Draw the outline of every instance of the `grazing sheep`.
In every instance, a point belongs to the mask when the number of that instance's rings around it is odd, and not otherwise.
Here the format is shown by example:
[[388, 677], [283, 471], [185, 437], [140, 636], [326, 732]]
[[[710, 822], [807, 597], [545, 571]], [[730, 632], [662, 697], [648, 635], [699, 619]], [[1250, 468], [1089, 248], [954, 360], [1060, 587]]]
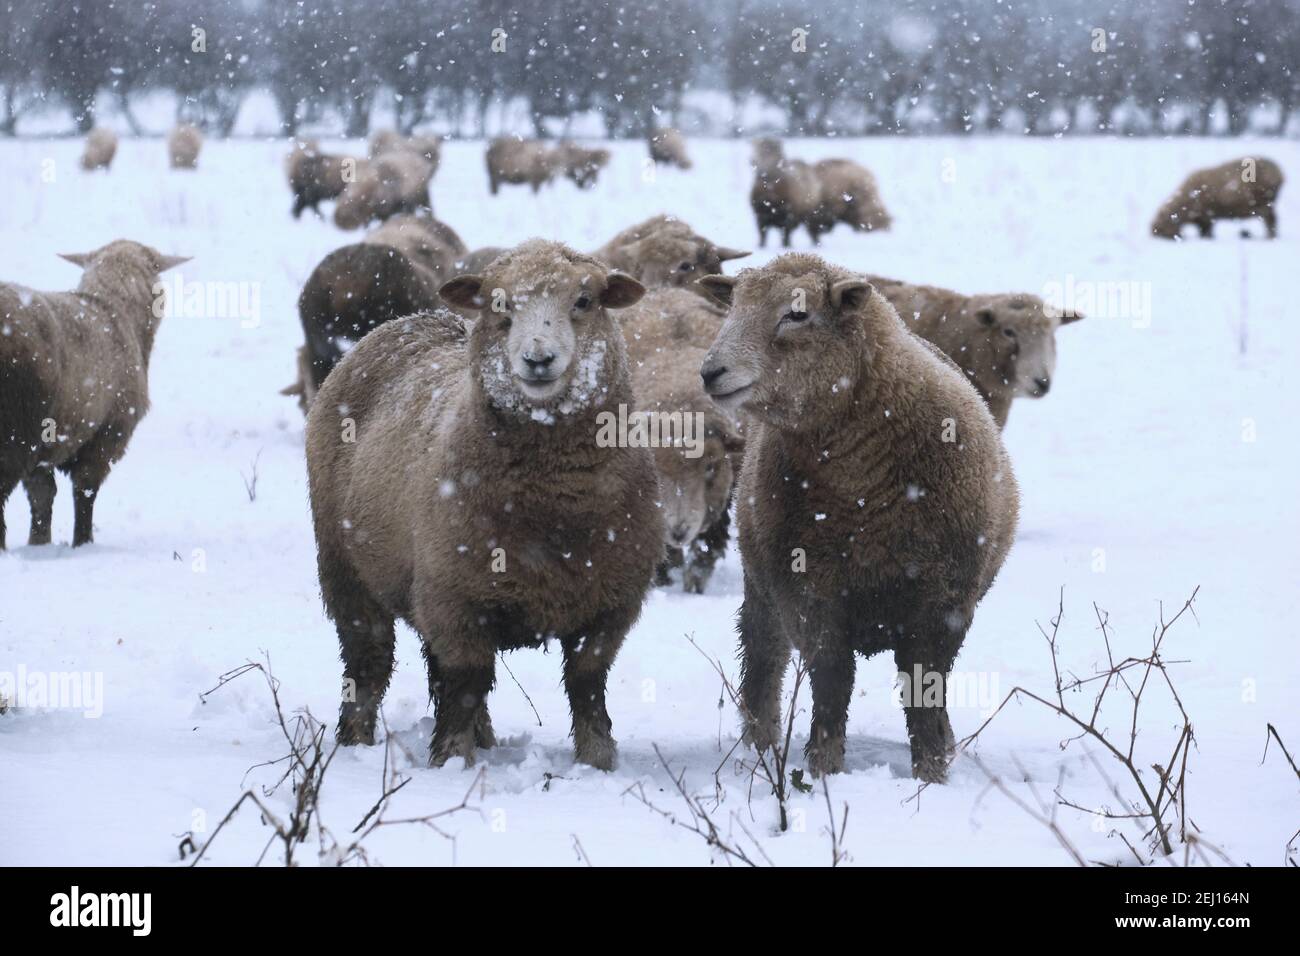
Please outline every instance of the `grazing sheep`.
[[845, 159], [828, 159], [817, 162], [813, 167], [819, 183], [821, 200], [812, 218], [816, 221], [816, 229], [810, 229], [814, 243], [818, 243], [820, 234], [831, 231], [837, 223], [846, 223], [857, 231], [886, 230], [893, 222], [880, 199], [876, 179], [868, 170], [856, 163]]
[[100, 127], [96, 127], [90, 131], [86, 138], [83, 155], [80, 162], [83, 170], [110, 169], [118, 146], [118, 139], [115, 133], [108, 129]]
[[1188, 175], [1172, 196], [1159, 208], [1151, 227], [1152, 234], [1158, 238], [1177, 239], [1184, 224], [1194, 224], [1203, 238], [1211, 238], [1214, 221], [1259, 217], [1265, 224], [1270, 239], [1277, 237], [1277, 219], [1274, 205], [1285, 176], [1273, 160], [1244, 158], [1230, 161], [1214, 167], [1198, 170]]
[[[634, 364], [661, 354], [674, 355], [693, 349], [708, 349], [723, 324], [724, 311], [698, 292], [672, 287], [651, 289], [639, 302], [619, 318], [627, 343], [627, 351]], [[691, 371], [694, 376], [698, 371], [698, 363]]]
[[93, 540], [93, 510], [96, 496], [112, 465], [123, 456], [133, 431], [148, 408], [148, 362], [161, 315], [161, 300], [154, 290], [160, 272], [189, 260], [160, 254], [151, 247], [120, 239], [89, 253], [62, 256], [84, 270], [74, 292], [40, 292], [0, 282], [0, 549], [5, 548], [4, 502], [21, 479], [31, 505], [30, 545], [50, 543], [56, 467], [71, 476], [74, 499], [74, 547]]
[[362, 241], [331, 251], [311, 273], [299, 297], [299, 314], [306, 342], [306, 353], [299, 358], [300, 382], [283, 390], [281, 394], [298, 395], [305, 408], [311, 406], [312, 396], [344, 354], [343, 342], [356, 342], [378, 326], [399, 317], [436, 308], [441, 304], [436, 292], [442, 283], [456, 274], [455, 262], [467, 253], [463, 243], [451, 227], [428, 217], [397, 216], [371, 231]]
[[386, 153], [398, 150], [408, 150], [424, 158], [431, 166], [431, 176], [436, 173], [440, 163], [440, 156], [443, 137], [431, 134], [420, 134], [404, 137], [392, 130], [384, 129], [373, 134], [369, 143], [369, 157], [376, 158]]
[[664, 164], [676, 166], [682, 169], [691, 169], [693, 165], [687, 154], [685, 137], [677, 130], [670, 127], [654, 131], [649, 137], [648, 141], [650, 157], [655, 165]]
[[700, 371], [706, 390], [726, 411], [746, 414], [746, 450], [737, 495], [737, 517], [745, 583], [739, 625], [742, 660], [741, 702], [749, 741], [764, 749], [778, 741], [781, 687], [792, 644], [808, 664], [813, 698], [812, 728], [806, 754], [811, 772], [818, 775], [843, 770], [846, 716], [854, 681], [855, 655], [890, 651], [909, 691], [903, 701], [915, 777], [943, 781], [954, 738], [943, 700], [948, 675], [973, 618], [975, 607], [990, 586], [1013, 540], [1019, 491], [991, 414], [962, 374], [932, 346], [909, 333], [893, 307], [862, 278], [808, 254], [784, 254], [761, 269], [702, 279], [700, 284], [730, 305], [726, 320]]
[[999, 428], [1005, 427], [1013, 397], [1042, 398], [1051, 388], [1056, 362], [1055, 329], [1085, 317], [1077, 311], [1063, 315], [1048, 307], [1040, 297], [1029, 294], [984, 294], [968, 296], [942, 288], [915, 285], [877, 276], [866, 276], [876, 290], [895, 307], [909, 329], [938, 347], [963, 371], [986, 402]]
[[782, 246], [789, 248], [792, 234], [800, 225], [805, 227], [816, 244], [818, 240], [819, 220], [815, 217], [822, 201], [820, 181], [814, 169], [803, 161], [784, 158], [781, 141], [771, 138], [761, 138], [754, 141], [755, 182], [751, 190], [750, 199], [760, 237], [759, 246], [765, 247], [767, 230], [774, 227], [782, 232]]
[[356, 179], [364, 163], [352, 157], [322, 154], [315, 140], [297, 141], [294, 149], [287, 158], [286, 167], [290, 185], [295, 197], [292, 213], [295, 219], [299, 218], [304, 209], [311, 208], [318, 216], [322, 216], [318, 205], [321, 201], [338, 197], [350, 183]]
[[648, 288], [675, 286], [694, 289], [694, 281], [703, 275], [721, 274], [723, 262], [749, 256], [750, 252], [716, 245], [706, 238], [696, 233], [685, 223], [670, 216], [660, 214], [622, 231], [592, 254], [616, 268], [630, 274]]
[[170, 164], [172, 169], [195, 169], [202, 144], [202, 134], [194, 125], [183, 124], [174, 128], [168, 135], [167, 145]]
[[495, 743], [487, 705], [499, 651], [560, 641], [577, 761], [610, 769], [617, 754], [605, 701], [606, 676], [640, 609], [662, 547], [656, 480], [648, 448], [599, 446], [595, 440], [602, 417], [633, 401], [622, 336], [610, 310], [633, 304], [644, 291], [636, 281], [557, 243], [532, 240], [500, 256], [482, 276], [459, 276], [440, 290], [444, 300], [482, 313], [473, 324], [442, 310], [389, 323], [361, 341], [326, 379], [307, 421], [308, 475], [324, 604], [337, 629], [349, 694], [341, 705], [337, 740], [342, 744], [373, 743], [377, 710], [394, 666], [394, 619], [405, 619], [422, 637], [435, 720], [429, 760], [436, 767], [454, 756], [472, 764], [476, 749]]
[[563, 168], [558, 152], [542, 142], [511, 137], [494, 139], [485, 154], [491, 194], [496, 195], [501, 183], [518, 184], [527, 183], [535, 195], [543, 184], [549, 184]]
[[[707, 350], [683, 344], [675, 350], [654, 353], [632, 364], [638, 414], [658, 440], [653, 451], [659, 486], [658, 498], [664, 520], [664, 543], [667, 557], [657, 570], [657, 583], [667, 584], [669, 567], [682, 567], [682, 587], [689, 593], [703, 594], [717, 561], [723, 556], [729, 539], [729, 509], [744, 444], [736, 423], [708, 398], [702, 387], [699, 371]], [[634, 335], [640, 316], [625, 314], [619, 318], [626, 335]], [[700, 296], [679, 290], [664, 290], [702, 303]]]
[[359, 171], [354, 181], [348, 184], [338, 199], [334, 212], [335, 225], [343, 229], [356, 229], [374, 221], [381, 221], [397, 214], [433, 211], [428, 189], [433, 167], [423, 158], [408, 150], [394, 150], [370, 161]]
[[581, 189], [588, 189], [596, 183], [599, 173], [608, 163], [611, 157], [609, 150], [602, 148], [591, 149], [567, 142], [559, 144], [555, 152], [555, 161], [565, 176], [575, 183]]

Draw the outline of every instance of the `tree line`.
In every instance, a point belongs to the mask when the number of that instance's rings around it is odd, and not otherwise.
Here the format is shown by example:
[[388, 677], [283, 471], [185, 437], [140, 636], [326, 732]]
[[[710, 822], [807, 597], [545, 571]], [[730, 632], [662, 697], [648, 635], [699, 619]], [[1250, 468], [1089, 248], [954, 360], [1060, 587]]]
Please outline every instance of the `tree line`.
[[483, 135], [493, 124], [493, 111], [517, 105], [536, 135], [557, 134], [582, 115], [598, 115], [608, 136], [638, 136], [669, 122], [717, 134], [743, 134], [755, 121], [793, 135], [851, 135], [920, 132], [958, 134], [1007, 128], [1033, 134], [1109, 131], [1132, 133], [1285, 132], [1300, 96], [1300, 0], [821, 0], [817, 4], [767, 0], [538, 0], [531, 4], [493, 0], [0, 0], [0, 134], [15, 134], [24, 117], [62, 109], [83, 133], [107, 99], [138, 132], [132, 105], [138, 94], [165, 89], [176, 95], [177, 119], [193, 122], [215, 135], [228, 135], [251, 91], [269, 91], [285, 135], [307, 126], [353, 137], [367, 134], [377, 106], [390, 106], [402, 131], [430, 125], [463, 135]]

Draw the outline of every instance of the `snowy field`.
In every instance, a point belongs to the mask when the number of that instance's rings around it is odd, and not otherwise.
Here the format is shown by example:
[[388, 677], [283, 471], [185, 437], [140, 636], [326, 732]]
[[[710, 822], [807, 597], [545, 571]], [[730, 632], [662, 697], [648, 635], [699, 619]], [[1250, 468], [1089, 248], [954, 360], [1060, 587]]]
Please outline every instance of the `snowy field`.
[[[1091, 317], [1058, 332], [1059, 362], [1049, 397], [1015, 403], [1005, 435], [1024, 494], [1019, 536], [999, 579], [979, 610], [957, 667], [982, 692], [950, 709], [958, 737], [971, 732], [1014, 685], [1049, 694], [1054, 676], [1043, 635], [1063, 590], [1062, 667], [1086, 676], [1106, 655], [1091, 604], [1109, 611], [1117, 654], [1145, 653], [1162, 600], [1169, 615], [1200, 585], [1195, 612], [1170, 630], [1165, 655], [1197, 736], [1187, 767], [1187, 816], [1232, 862], [1280, 866], [1300, 819], [1295, 778], [1274, 747], [1261, 763], [1268, 722], [1300, 750], [1296, 477], [1300, 314], [1291, 282], [1300, 263], [1300, 145], [1279, 141], [923, 139], [790, 142], [791, 156], [849, 155], [874, 169], [896, 226], [885, 235], [832, 234], [822, 253], [848, 267], [976, 292], [1135, 282], [1137, 308], [1082, 307]], [[26, 548], [27, 505], [20, 491], [6, 505], [11, 550], [0, 555], [0, 670], [102, 675], [102, 699], [79, 708], [19, 708], [0, 718], [0, 864], [171, 864], [187, 831], [201, 845], [245, 788], [274, 784], [286, 750], [266, 686], [254, 672], [199, 701], [225, 671], [268, 653], [286, 712], [307, 708], [333, 728], [341, 670], [335, 637], [318, 600], [298, 407], [276, 392], [292, 379], [299, 287], [325, 252], [355, 238], [320, 220], [291, 220], [281, 141], [209, 142], [195, 174], [169, 171], [161, 140], [124, 141], [109, 175], [78, 170], [78, 140], [0, 142], [0, 165], [10, 185], [0, 209], [0, 279], [49, 290], [75, 286], [77, 270], [56, 257], [127, 236], [194, 260], [177, 271], [185, 282], [246, 283], [246, 313], [169, 315], [158, 336], [150, 370], [152, 409], [98, 498], [96, 544], [73, 551], [70, 489], [60, 475], [52, 547]], [[519, 651], [505, 660], [540, 716], [503, 669], [490, 706], [501, 745], [472, 769], [421, 765], [431, 720], [417, 636], [399, 628], [397, 669], [383, 711], [396, 745], [388, 753], [409, 782], [393, 799], [387, 818], [417, 817], [459, 804], [485, 765], [466, 810], [438, 821], [446, 836], [415, 825], [381, 828], [364, 842], [371, 861], [391, 864], [709, 864], [725, 857], [633, 796], [637, 784], [656, 807], [687, 819], [657, 748], [727, 837], [781, 865], [831, 862], [824, 792], [793, 794], [791, 830], [778, 833], [775, 800], [735, 766], [737, 715], [689, 634], [733, 675], [741, 567], [733, 550], [703, 598], [657, 589], [612, 670], [609, 705], [621, 761], [613, 774], [573, 765], [558, 653]], [[1070, 864], [1058, 840], [966, 760], [916, 800], [891, 659], [860, 664], [849, 726], [848, 772], [828, 781], [837, 819], [849, 805], [845, 846], [854, 864]], [[667, 210], [727, 246], [754, 246], [745, 141], [692, 141], [696, 169], [644, 175], [642, 143], [615, 144], [612, 166], [590, 193], [564, 182], [535, 198], [518, 186], [489, 197], [480, 142], [450, 142], [434, 185], [435, 211], [473, 247], [547, 235], [588, 250], [642, 217]], [[1219, 226], [1217, 241], [1160, 242], [1145, 235], [1152, 212], [1188, 170], [1255, 151], [1275, 158], [1293, 180], [1281, 193], [1279, 241], [1242, 240], [1235, 226]], [[1068, 727], [1037, 707], [1011, 705], [982, 734], [978, 758], [1020, 800], [1065, 798], [1085, 809], [1119, 805]], [[386, 747], [341, 750], [329, 770], [321, 800], [322, 824], [342, 843], [380, 795]], [[1141, 846], [1132, 826], [1058, 806], [1059, 826], [1088, 861], [1133, 862], [1116, 829]], [[250, 805], [216, 839], [203, 864], [253, 864], [271, 835]], [[1143, 767], [1169, 759], [1179, 728], [1166, 695], [1150, 694], [1137, 743]], [[1090, 750], [1126, 795], [1134, 788], [1094, 745]], [[807, 710], [795, 720], [795, 768], [807, 736]], [[283, 815], [293, 799], [284, 787], [264, 799]], [[1126, 710], [1102, 722], [1126, 742]], [[318, 862], [315, 830], [297, 858]]]

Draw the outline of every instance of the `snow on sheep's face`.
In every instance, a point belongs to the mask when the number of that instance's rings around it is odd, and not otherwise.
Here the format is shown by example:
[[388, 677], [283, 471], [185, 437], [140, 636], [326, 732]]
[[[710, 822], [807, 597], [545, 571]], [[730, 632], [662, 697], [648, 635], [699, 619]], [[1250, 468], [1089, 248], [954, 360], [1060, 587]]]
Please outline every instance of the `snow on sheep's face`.
[[452, 305], [479, 311], [473, 336], [482, 382], [489, 399], [498, 407], [520, 409], [546, 417], [555, 412], [565, 413], [591, 404], [608, 385], [610, 340], [620, 332], [606, 310], [633, 305], [645, 291], [637, 281], [555, 243], [533, 242], [498, 258], [484, 276], [462, 275], [444, 285], [439, 294]]
[[709, 276], [698, 282], [709, 294], [730, 306], [727, 317], [700, 370], [706, 393], [727, 413], [745, 412], [783, 429], [800, 430], [840, 411], [835, 396], [849, 397], [860, 373], [862, 326], [857, 316], [874, 290], [862, 279], [831, 280], [818, 270], [792, 275], [802, 264], [783, 262], [783, 256], [765, 268], [744, 270], [739, 277]]

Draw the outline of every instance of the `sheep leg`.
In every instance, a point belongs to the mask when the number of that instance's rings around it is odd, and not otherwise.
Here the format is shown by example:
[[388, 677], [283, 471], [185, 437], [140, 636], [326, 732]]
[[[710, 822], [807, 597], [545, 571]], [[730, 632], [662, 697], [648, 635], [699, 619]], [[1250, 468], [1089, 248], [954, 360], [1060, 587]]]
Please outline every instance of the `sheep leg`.
[[379, 706], [388, 685], [393, 668], [395, 639], [394, 619], [372, 600], [354, 591], [350, 607], [333, 606], [331, 613], [335, 620], [344, 668], [344, 692], [340, 707], [336, 738], [339, 744], [346, 746], [358, 744], [371, 745], [375, 743], [375, 727]]
[[74, 521], [73, 548], [93, 542], [93, 510], [99, 489], [109, 472], [113, 460], [120, 453], [122, 444], [121, 431], [110, 423], [79, 451], [70, 468], [72, 488], [74, 499]]
[[703, 531], [691, 545], [683, 571], [683, 586], [687, 593], [703, 594], [717, 562], [725, 551], [729, 538], [730, 517], [728, 511], [723, 511], [717, 520]]
[[1267, 229], [1268, 238], [1273, 239], [1277, 238], [1277, 222], [1275, 210], [1272, 205], [1267, 205], [1262, 208], [1260, 212], [1260, 217]]
[[946, 779], [948, 766], [955, 748], [955, 739], [946, 707], [947, 680], [965, 633], [964, 629], [959, 634], [932, 640], [920, 634], [911, 637], [895, 651], [895, 660], [905, 688], [904, 713], [911, 749], [913, 777], [931, 783], [943, 783]]
[[1212, 238], [1213, 222], [1209, 219], [1200, 219], [1196, 221], [1196, 226], [1202, 238]]
[[796, 226], [782, 226], [782, 244], [783, 248], [789, 248], [791, 245], [791, 240], [795, 227]]
[[809, 659], [809, 676], [813, 700], [810, 738], [805, 750], [809, 770], [814, 777], [841, 772], [844, 766], [847, 715], [854, 683], [856, 663], [852, 647], [838, 628], [830, 628], [823, 631]]
[[576, 761], [604, 770], [613, 770], [618, 747], [612, 735], [612, 723], [606, 707], [606, 690], [608, 673], [624, 638], [640, 610], [639, 601], [635, 607], [607, 612], [584, 632], [562, 638], [564, 685], [570, 704]]
[[6, 528], [4, 514], [4, 506], [11, 492], [18, 482], [16, 477], [10, 478], [0, 473], [0, 551], [5, 550]]
[[[496, 746], [496, 738], [492, 725], [485, 695], [478, 702], [472, 721], [475, 748], [489, 749]], [[438, 698], [443, 692], [444, 678], [439, 666], [438, 659], [428, 643], [423, 643], [423, 649], [428, 673], [431, 699], [435, 702], [435, 714]]]
[[766, 238], [768, 226], [764, 224], [760, 224], [758, 229], [759, 233], [759, 248], [765, 248], [766, 244]]
[[739, 628], [741, 648], [741, 679], [739, 693], [746, 742], [761, 751], [775, 747], [780, 737], [781, 694], [784, 676], [790, 654], [790, 646], [769, 606], [760, 598], [754, 585], [746, 577], [744, 598], [739, 614]]
[[31, 514], [31, 522], [28, 545], [48, 545], [51, 540], [52, 508], [57, 489], [52, 467], [48, 466], [38, 466], [24, 478], [23, 483], [28, 498]]

